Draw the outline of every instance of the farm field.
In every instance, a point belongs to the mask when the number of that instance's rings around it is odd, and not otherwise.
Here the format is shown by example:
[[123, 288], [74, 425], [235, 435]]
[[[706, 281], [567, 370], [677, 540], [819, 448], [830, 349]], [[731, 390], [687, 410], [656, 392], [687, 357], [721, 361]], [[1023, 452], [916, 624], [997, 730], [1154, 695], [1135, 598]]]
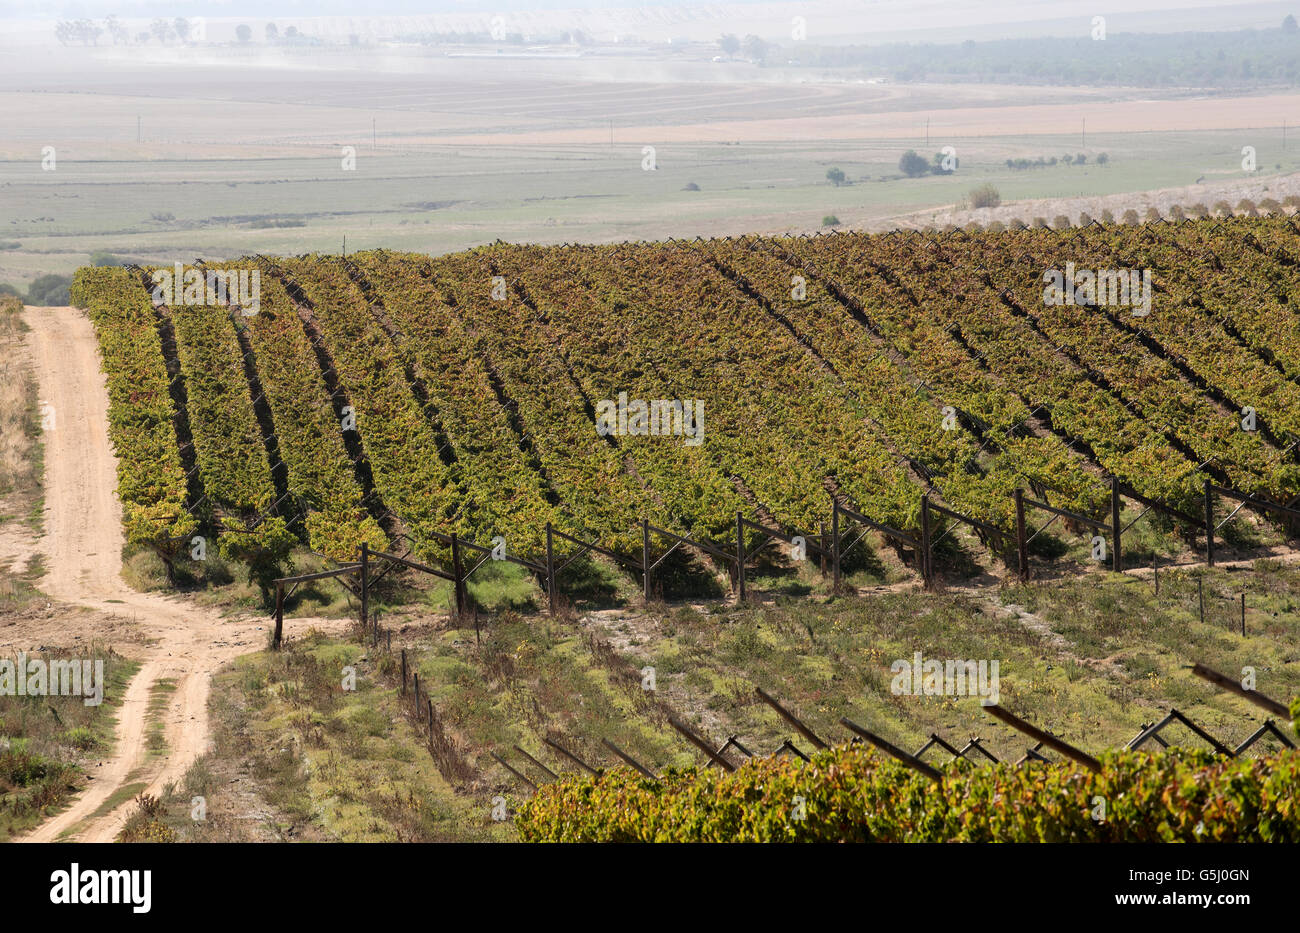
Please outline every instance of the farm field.
[[[1285, 507], [1300, 497], [1300, 348], [1293, 299], [1300, 240], [1289, 217], [1056, 231], [761, 238], [594, 247], [490, 247], [440, 258], [385, 252], [215, 263], [202, 269], [258, 272], [262, 289], [256, 313], [227, 304], [154, 303], [146, 269], [104, 268], [79, 271], [74, 294], [95, 322], [104, 355], [128, 542], [184, 563], [188, 537], [201, 531], [233, 558], [271, 572], [299, 545], [344, 561], [362, 544], [447, 563], [447, 535], [538, 559], [548, 527], [639, 557], [643, 522], [715, 547], [735, 544], [737, 515], [790, 533], [819, 534], [835, 501], [880, 523], [917, 536], [922, 495], [1009, 536], [1015, 526], [1014, 490], [1098, 522], [1109, 515], [1111, 479], [1183, 516], [1201, 516], [1206, 482]], [[1044, 305], [1044, 272], [1070, 268], [1151, 270], [1150, 314], [1133, 307]], [[676, 399], [686, 413], [659, 431], [622, 420], [598, 431], [599, 410]], [[1175, 519], [1177, 535], [1192, 547], [1199, 527]]]
[[[1188, 89], [1100, 88], [876, 84], [835, 74], [807, 78], [772, 69], [636, 61], [478, 62], [471, 76], [453, 59], [394, 54], [378, 72], [372, 59], [337, 53], [318, 62], [207, 52], [160, 84], [159, 68], [175, 68], [174, 49], [154, 49], [131, 61], [51, 50], [59, 66], [38, 94], [23, 80], [21, 64], [0, 62], [0, 101], [15, 127], [0, 143], [0, 178], [7, 206], [0, 231], [0, 282], [23, 288], [44, 274], [68, 275], [100, 253], [143, 264], [383, 248], [438, 255], [500, 240], [547, 244], [818, 231], [831, 216], [841, 228], [880, 230], [945, 224], [975, 186], [991, 182], [1002, 194], [1001, 218], [1044, 216], [1173, 204], [1172, 189], [1184, 204], [1295, 196], [1300, 150], [1283, 128], [1298, 121], [1295, 93], [1201, 93]], [[907, 179], [898, 170], [900, 155], [913, 148], [928, 159], [948, 145], [961, 161], [956, 173]], [[1080, 152], [1089, 162], [1023, 171], [1007, 168], [1007, 159], [1058, 158]], [[1242, 167], [1244, 145], [1256, 149], [1256, 169]], [[825, 174], [836, 167], [847, 181], [833, 186]]]

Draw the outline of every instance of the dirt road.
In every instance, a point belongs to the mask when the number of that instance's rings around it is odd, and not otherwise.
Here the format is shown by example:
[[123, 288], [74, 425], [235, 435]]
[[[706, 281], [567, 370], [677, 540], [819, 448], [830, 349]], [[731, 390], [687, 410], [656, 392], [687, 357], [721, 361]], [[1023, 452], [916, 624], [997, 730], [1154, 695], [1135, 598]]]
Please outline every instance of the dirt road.
[[[132, 617], [150, 643], [127, 652], [144, 662], [127, 689], [119, 714], [114, 754], [88, 769], [91, 785], [70, 807], [30, 833], [24, 841], [49, 841], [61, 838], [111, 842], [134, 806], [129, 799], [107, 809], [106, 803], [124, 784], [144, 783], [148, 793], [157, 794], [170, 782], [178, 782], [195, 759], [206, 750], [209, 737], [206, 707], [212, 673], [237, 655], [262, 648], [265, 636], [260, 619], [230, 619], [173, 598], [133, 591], [120, 580], [121, 529], [120, 507], [115, 494], [117, 464], [107, 434], [108, 399], [92, 326], [83, 313], [70, 308], [27, 308], [24, 315], [31, 329], [27, 339], [42, 402], [52, 406], [55, 423], [45, 434], [45, 535], [40, 544], [47, 571], [40, 588], [56, 600]], [[163, 717], [167, 750], [150, 758], [146, 745], [150, 688], [161, 679], [170, 679], [176, 687]]]

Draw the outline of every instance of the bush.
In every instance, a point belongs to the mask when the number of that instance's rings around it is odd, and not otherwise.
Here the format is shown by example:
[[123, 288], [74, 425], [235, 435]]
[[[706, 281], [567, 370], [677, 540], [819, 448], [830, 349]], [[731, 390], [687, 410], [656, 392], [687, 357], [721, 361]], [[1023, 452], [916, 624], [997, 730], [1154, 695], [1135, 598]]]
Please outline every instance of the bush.
[[827, 170], [826, 175], [827, 180], [833, 185], [837, 187], [845, 183], [846, 179], [845, 173], [836, 166]]
[[972, 208], [995, 208], [1001, 204], [1000, 194], [997, 188], [991, 184], [986, 183], [971, 190], [968, 195], [968, 199]]
[[1130, 208], [1130, 209], [1125, 210], [1122, 216], [1122, 222], [1127, 225], [1137, 225], [1140, 221], [1139, 215], [1135, 209]]
[[832, 214], [833, 215], [825, 215], [822, 220], [822, 225], [825, 226], [831, 227], [840, 225], [841, 222], [838, 217]]
[[69, 305], [71, 301], [69, 291], [72, 282], [71, 277], [49, 274], [40, 277], [33, 281], [28, 290], [27, 304], [35, 306], [64, 306]]
[[1062, 230], [1071, 228], [1071, 223], [1068, 217], [1063, 214], [1058, 214], [1053, 219], [1052, 224], [1055, 229]]
[[[848, 842], [1047, 842], [1300, 841], [1300, 752], [1288, 751], [1266, 759], [1219, 759], [1207, 752], [1179, 749], [1154, 754], [1128, 751], [1104, 753], [1100, 772], [1089, 772], [1072, 763], [976, 766], [961, 759], [949, 765], [938, 784], [863, 746], [846, 746], [816, 753], [807, 765], [788, 758], [752, 760], [730, 775], [709, 768], [668, 771], [658, 782], [621, 767], [594, 778], [573, 777], [543, 786], [520, 810], [516, 823], [522, 841], [602, 842], [607, 841], [707, 842], [825, 841]], [[1095, 796], [1107, 802], [1104, 821], [1093, 819]], [[793, 818], [796, 797], [803, 798], [802, 819]]]
[[914, 150], [907, 150], [900, 159], [898, 164], [899, 170], [909, 177], [918, 177], [929, 174], [931, 167], [929, 162]]

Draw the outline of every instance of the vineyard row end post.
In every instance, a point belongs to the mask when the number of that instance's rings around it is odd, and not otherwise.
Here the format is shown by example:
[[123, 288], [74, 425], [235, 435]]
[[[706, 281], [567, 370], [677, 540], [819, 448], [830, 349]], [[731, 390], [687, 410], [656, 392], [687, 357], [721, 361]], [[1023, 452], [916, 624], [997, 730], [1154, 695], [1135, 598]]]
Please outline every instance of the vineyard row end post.
[[283, 618], [284, 594], [284, 584], [280, 581], [276, 581], [275, 612], [275, 622], [273, 640], [273, 649], [279, 649], [282, 640]]
[[453, 532], [450, 537], [454, 580], [454, 592], [457, 617], [463, 614], [465, 606], [464, 581], [462, 575], [459, 541], [457, 534]]
[[832, 499], [832, 555], [833, 591], [838, 592], [840, 584], [840, 543], [839, 520], [839, 508], [837, 500]]
[[932, 552], [931, 534], [930, 505], [927, 494], [921, 497], [921, 553], [920, 562], [924, 589], [931, 589], [932, 583], [931, 550]]
[[546, 528], [546, 571], [549, 612], [553, 617], [556, 612], [556, 575], [554, 566], [552, 525], [547, 521]]
[[651, 576], [650, 553], [650, 536], [648, 519], [643, 518], [642, 525], [643, 538], [642, 557], [644, 599], [647, 605], [651, 599]]
[[743, 513], [737, 510], [736, 517], [737, 551], [737, 581], [738, 603], [743, 604], [746, 598], [745, 581], [745, 555], [743, 519]]
[[368, 543], [362, 542], [360, 546], [360, 620], [363, 631], [367, 630], [369, 623], [369, 595], [368, 591], [369, 581], [369, 550]]
[[1029, 567], [1027, 550], [1026, 521], [1023, 490], [1017, 487], [1014, 493], [1016, 520], [1016, 531], [1018, 562], [1018, 572], [1022, 582], [1027, 582], [1029, 578]]
[[1212, 484], [1210, 479], [1205, 479], [1204, 484], [1205, 525], [1207, 550], [1207, 567], [1213, 567], [1215, 558], [1214, 533], [1214, 517]]
[[1112, 570], [1117, 573], [1122, 572], [1122, 548], [1121, 537], [1122, 533], [1121, 516], [1121, 500], [1118, 476], [1111, 476], [1111, 512], [1113, 539]]

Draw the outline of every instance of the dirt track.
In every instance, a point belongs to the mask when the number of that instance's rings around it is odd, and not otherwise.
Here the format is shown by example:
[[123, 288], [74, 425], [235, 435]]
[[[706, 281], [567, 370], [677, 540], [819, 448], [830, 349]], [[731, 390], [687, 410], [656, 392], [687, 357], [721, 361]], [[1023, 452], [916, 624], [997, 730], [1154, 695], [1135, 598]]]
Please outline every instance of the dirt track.
[[[111, 841], [134, 806], [130, 799], [106, 813], [94, 815], [121, 785], [143, 781], [149, 794], [159, 794], [168, 782], [178, 782], [195, 759], [206, 750], [209, 738], [206, 706], [212, 673], [236, 656], [262, 647], [265, 636], [258, 619], [221, 618], [216, 612], [161, 595], [137, 593], [119, 579], [122, 539], [120, 508], [115, 493], [117, 464], [107, 434], [108, 400], [92, 326], [83, 313], [70, 308], [27, 308], [28, 343], [42, 401], [54, 407], [55, 423], [45, 434], [45, 535], [40, 544], [47, 572], [39, 587], [56, 600], [132, 617], [148, 644], [126, 652], [144, 662], [127, 689], [119, 715], [114, 755], [87, 769], [91, 785], [72, 805], [27, 835], [23, 841], [51, 841], [62, 837], [84, 841]], [[151, 685], [165, 677], [176, 684], [170, 705], [164, 712], [166, 751], [150, 760], [146, 749], [147, 709]]]

